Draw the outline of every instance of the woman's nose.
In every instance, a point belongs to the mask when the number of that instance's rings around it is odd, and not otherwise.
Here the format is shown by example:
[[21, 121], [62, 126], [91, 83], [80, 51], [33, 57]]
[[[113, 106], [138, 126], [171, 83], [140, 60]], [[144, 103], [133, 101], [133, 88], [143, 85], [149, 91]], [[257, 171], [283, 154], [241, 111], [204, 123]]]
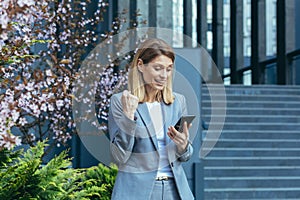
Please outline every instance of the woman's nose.
[[167, 70], [165, 69], [166, 70], [162, 70], [161, 77], [166, 78], [167, 78]]

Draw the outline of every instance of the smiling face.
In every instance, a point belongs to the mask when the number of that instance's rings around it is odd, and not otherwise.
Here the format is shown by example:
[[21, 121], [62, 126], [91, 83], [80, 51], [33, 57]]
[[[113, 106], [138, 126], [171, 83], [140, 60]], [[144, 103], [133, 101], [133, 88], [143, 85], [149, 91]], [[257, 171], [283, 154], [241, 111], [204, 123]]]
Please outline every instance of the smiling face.
[[159, 91], [163, 90], [166, 85], [169, 78], [172, 78], [173, 65], [173, 61], [168, 57], [164, 55], [160, 55], [151, 60], [149, 63], [145, 64], [144, 65], [142, 60], [139, 60], [138, 65], [138, 69], [142, 74], [143, 79], [146, 85], [145, 86], [147, 93], [151, 100], [151, 96], [155, 95], [157, 91]]
[[157, 101], [161, 102], [162, 101], [168, 105], [174, 102], [174, 98], [172, 86], [173, 79], [172, 75], [173, 73], [173, 66], [175, 59], [175, 54], [173, 48], [169, 44], [162, 40], [157, 38], [149, 38], [142, 42], [139, 46], [131, 64], [129, 69], [128, 78], [128, 90], [134, 95], [138, 97], [140, 103]]

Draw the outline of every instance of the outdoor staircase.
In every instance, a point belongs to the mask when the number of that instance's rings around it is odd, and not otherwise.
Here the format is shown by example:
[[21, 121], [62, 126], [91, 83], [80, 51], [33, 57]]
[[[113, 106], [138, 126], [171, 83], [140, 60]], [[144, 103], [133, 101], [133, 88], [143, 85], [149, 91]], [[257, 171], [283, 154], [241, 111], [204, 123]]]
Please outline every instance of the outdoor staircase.
[[[223, 199], [248, 199], [300, 199], [300, 86], [288, 86], [266, 85], [251, 86], [235, 85], [225, 86], [227, 105], [224, 127], [216, 144], [210, 153], [202, 160], [204, 168], [204, 200]], [[209, 87], [210, 94], [220, 95], [223, 85], [203, 85], [202, 94], [202, 118], [208, 125], [211, 118], [211, 100], [207, 87]], [[207, 139], [207, 131], [202, 131], [202, 143]], [[218, 109], [222, 109], [222, 102], [217, 102], [213, 105]]]

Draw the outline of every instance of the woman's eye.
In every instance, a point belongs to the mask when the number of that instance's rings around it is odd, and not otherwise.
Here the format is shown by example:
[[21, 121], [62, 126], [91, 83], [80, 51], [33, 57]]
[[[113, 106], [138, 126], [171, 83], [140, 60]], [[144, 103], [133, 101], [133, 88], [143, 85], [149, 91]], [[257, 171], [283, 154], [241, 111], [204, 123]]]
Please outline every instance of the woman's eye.
[[162, 68], [160, 66], [156, 66], [153, 68], [157, 71], [158, 71]]

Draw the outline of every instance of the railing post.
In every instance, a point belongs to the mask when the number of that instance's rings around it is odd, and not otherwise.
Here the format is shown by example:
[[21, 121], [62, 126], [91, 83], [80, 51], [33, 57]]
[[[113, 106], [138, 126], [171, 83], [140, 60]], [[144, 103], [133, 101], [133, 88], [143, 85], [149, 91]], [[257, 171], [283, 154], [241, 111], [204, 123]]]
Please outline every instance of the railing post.
[[236, 1], [232, 1], [234, 0], [230, 1], [230, 67], [231, 71], [230, 76], [231, 84], [234, 84], [243, 83], [243, 79], [242, 74], [237, 72], [240, 69], [244, 66], [244, 62], [243, 43], [243, 35], [241, 34], [243, 31], [243, 1], [235, 0]]
[[266, 51], [266, 41], [265, 32], [266, 34], [265, 27], [266, 20], [265, 13], [265, 1], [257, 0], [251, 2], [251, 56], [252, 78], [252, 84], [264, 84], [265, 80], [264, 72], [264, 68], [259, 63], [260, 60], [265, 59]]
[[277, 84], [279, 84], [283, 85], [287, 83], [287, 75], [286, 71], [287, 67], [286, 50], [286, 11], [285, 13], [286, 5], [286, 1], [284, 0], [277, 0], [277, 49], [277, 54], [278, 58], [277, 59]]
[[195, 178], [194, 183], [195, 199], [198, 200], [204, 200], [204, 168], [202, 160], [201, 162], [198, 162], [194, 163], [194, 176]]
[[[219, 71], [221, 76], [223, 75], [224, 67], [224, 44], [223, 23], [223, 0], [215, 0], [213, 1], [212, 2], [212, 11], [213, 17], [212, 21], [213, 25], [212, 24], [213, 40], [213, 44], [212, 57]], [[219, 79], [218, 75], [220, 74], [213, 70], [216, 68], [213, 68], [212, 75], [212, 81], [214, 82]]]
[[197, 40], [198, 44], [199, 44], [205, 49], [207, 49], [207, 31], [208, 27], [207, 22], [207, 2], [202, 0], [197, 0]]
[[[183, 3], [183, 20], [184, 18], [183, 31], [184, 35], [188, 36], [188, 37], [192, 38], [192, 1], [190, 0], [184, 0]], [[185, 36], [184, 39], [184, 47], [192, 47], [192, 43], [190, 39], [186, 40]]]

